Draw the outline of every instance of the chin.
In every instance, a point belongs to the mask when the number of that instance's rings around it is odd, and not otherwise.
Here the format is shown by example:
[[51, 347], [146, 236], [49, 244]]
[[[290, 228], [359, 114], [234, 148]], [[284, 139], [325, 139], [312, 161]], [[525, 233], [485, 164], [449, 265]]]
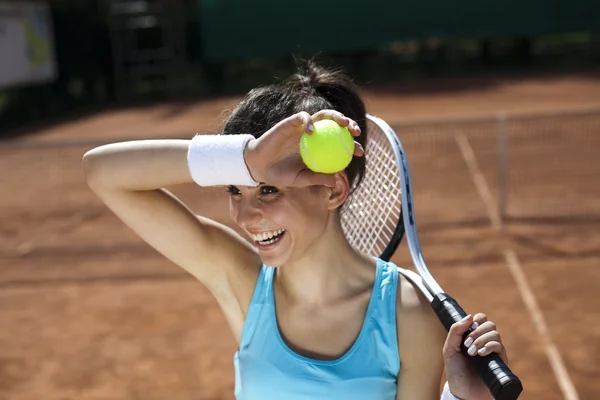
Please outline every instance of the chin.
[[259, 254], [263, 263], [271, 267], [278, 268], [288, 264], [297, 258], [298, 250], [294, 245], [290, 232], [286, 232], [286, 235], [275, 247], [268, 250], [259, 248]]
[[288, 260], [287, 257], [271, 255], [265, 255], [261, 254], [261, 259], [264, 264], [271, 267], [278, 268], [284, 265], [285, 265]]

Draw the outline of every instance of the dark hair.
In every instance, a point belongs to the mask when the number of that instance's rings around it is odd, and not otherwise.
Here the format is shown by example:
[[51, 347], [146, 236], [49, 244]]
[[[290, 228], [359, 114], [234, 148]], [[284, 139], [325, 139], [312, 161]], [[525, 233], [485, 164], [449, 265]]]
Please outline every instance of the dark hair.
[[[366, 112], [365, 106], [356, 87], [348, 77], [339, 71], [334, 71], [323, 68], [311, 61], [306, 63], [306, 70], [295, 74], [281, 82], [251, 90], [234, 110], [225, 123], [223, 134], [249, 133], [258, 138], [278, 122], [292, 115], [303, 111], [313, 114], [324, 109], [333, 109], [356, 121], [359, 125], [362, 133], [355, 139], [365, 148], [367, 129], [365, 116]], [[345, 170], [353, 191], [358, 186], [364, 177], [365, 169], [365, 157], [354, 157]]]

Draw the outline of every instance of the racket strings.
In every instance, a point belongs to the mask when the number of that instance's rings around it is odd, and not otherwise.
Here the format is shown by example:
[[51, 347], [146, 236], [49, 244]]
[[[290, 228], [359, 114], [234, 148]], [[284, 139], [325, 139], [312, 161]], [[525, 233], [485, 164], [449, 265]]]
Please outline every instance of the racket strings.
[[352, 246], [362, 252], [376, 256], [380, 255], [387, 246], [393, 236], [401, 211], [401, 206], [400, 181], [398, 167], [392, 148], [384, 132], [369, 120], [368, 140], [365, 151], [366, 163], [365, 177], [360, 185], [354, 191], [352, 195], [347, 201], [342, 212], [342, 225], [347, 238]]

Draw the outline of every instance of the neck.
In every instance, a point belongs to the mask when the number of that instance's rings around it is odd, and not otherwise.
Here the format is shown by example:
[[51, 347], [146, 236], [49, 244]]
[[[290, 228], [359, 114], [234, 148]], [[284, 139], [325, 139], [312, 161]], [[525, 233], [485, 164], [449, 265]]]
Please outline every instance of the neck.
[[339, 217], [332, 213], [323, 236], [319, 237], [302, 257], [294, 260], [277, 269], [276, 283], [287, 298], [292, 302], [318, 305], [333, 302], [346, 297], [350, 294], [372, 284], [375, 277], [375, 260], [357, 251], [351, 247], [344, 235]]

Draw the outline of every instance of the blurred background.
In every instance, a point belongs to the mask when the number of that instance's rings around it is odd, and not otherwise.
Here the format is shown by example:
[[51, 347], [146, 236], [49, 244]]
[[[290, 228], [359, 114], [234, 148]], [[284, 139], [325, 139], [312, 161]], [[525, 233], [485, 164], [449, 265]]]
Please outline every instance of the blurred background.
[[[196, 280], [161, 257], [121, 224], [85, 186], [80, 157], [91, 148], [108, 142], [146, 138], [188, 138], [196, 132], [218, 132], [226, 115], [248, 90], [294, 74], [298, 60], [312, 58], [326, 66], [344, 69], [361, 87], [369, 112], [387, 119], [400, 136], [411, 164], [417, 221], [425, 259], [442, 286], [470, 312], [483, 311], [496, 321], [509, 352], [511, 367], [524, 383], [523, 399], [594, 399], [600, 391], [600, 320], [598, 316], [600, 269], [600, 4], [597, 0], [391, 1], [377, 0], [274, 2], [263, 0], [94, 0], [0, 1], [0, 392], [0, 400], [61, 399], [232, 399], [234, 341], [214, 300]], [[185, 186], [170, 188], [200, 214], [229, 224], [227, 195], [222, 189]], [[412, 269], [409, 252], [402, 246], [391, 260]]]

